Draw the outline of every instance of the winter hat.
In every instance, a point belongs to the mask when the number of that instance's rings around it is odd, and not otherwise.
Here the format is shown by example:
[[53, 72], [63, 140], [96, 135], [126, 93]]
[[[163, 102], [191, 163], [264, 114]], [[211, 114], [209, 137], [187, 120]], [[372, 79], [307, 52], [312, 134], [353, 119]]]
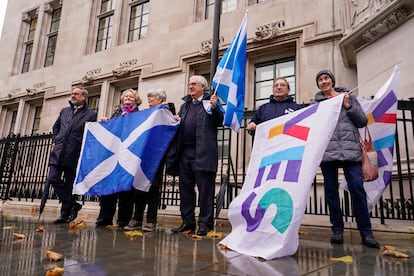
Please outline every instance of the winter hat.
[[335, 77], [333, 73], [329, 70], [322, 70], [318, 72], [316, 76], [316, 83], [319, 88], [318, 83], [318, 78], [322, 75], [327, 75], [331, 78], [332, 82], [334, 88], [335, 86]]

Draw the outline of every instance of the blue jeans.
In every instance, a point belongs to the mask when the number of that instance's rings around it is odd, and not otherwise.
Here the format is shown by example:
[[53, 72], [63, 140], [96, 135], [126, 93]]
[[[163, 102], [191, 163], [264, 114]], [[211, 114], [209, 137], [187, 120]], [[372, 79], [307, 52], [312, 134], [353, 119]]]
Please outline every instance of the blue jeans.
[[363, 186], [363, 181], [361, 167], [361, 162], [341, 161], [333, 161], [329, 162], [322, 162], [320, 166], [324, 177], [324, 183], [325, 193], [330, 215], [330, 223], [331, 221], [333, 231], [339, 231], [343, 232], [344, 227], [343, 218], [342, 219], [343, 214], [341, 209], [338, 188], [339, 188], [338, 177], [338, 168], [342, 167], [344, 172], [352, 202], [352, 208], [361, 237], [372, 234], [372, 232], [369, 212], [367, 206], [366, 193]]

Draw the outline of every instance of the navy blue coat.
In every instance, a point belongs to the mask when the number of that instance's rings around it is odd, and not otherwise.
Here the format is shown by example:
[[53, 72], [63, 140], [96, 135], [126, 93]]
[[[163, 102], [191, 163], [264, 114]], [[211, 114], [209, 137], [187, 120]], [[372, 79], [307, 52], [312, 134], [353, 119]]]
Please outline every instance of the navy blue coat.
[[[217, 128], [223, 125], [223, 114], [219, 107], [212, 110], [212, 114], [208, 114], [205, 110], [202, 104], [199, 103], [196, 118], [196, 149], [195, 170], [204, 171], [217, 172], [218, 163]], [[179, 162], [182, 148], [183, 145], [182, 128], [180, 127], [177, 132], [174, 142], [170, 148], [167, 159], [167, 173], [173, 175], [178, 175]], [[186, 120], [187, 112], [192, 102], [192, 97], [189, 95], [183, 97], [184, 103], [182, 104], [178, 113], [182, 121]], [[210, 95], [205, 92], [203, 100], [210, 100]]]
[[283, 101], [276, 101], [273, 95], [271, 95], [268, 103], [261, 105], [254, 115], [251, 121], [257, 125], [261, 123], [275, 118], [286, 114], [292, 112], [301, 108], [301, 105], [294, 102], [293, 97], [289, 96]]
[[52, 139], [54, 144], [55, 144], [49, 159], [49, 164], [59, 166], [70, 168], [76, 168], [80, 153], [84, 129], [86, 121], [96, 121], [97, 115], [95, 112], [87, 108], [86, 104], [79, 109], [74, 115], [73, 112], [74, 108], [73, 103], [69, 102], [70, 106], [62, 109], [56, 121], [53, 126], [53, 135]]

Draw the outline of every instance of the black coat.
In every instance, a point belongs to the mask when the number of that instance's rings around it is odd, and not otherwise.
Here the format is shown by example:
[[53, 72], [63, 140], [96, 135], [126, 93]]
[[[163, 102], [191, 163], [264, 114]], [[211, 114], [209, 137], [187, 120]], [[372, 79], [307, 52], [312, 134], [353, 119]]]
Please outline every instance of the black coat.
[[[217, 172], [218, 162], [217, 128], [223, 125], [223, 113], [218, 107], [212, 110], [212, 114], [208, 114], [204, 109], [203, 104], [199, 104], [196, 117], [196, 149], [195, 170]], [[167, 173], [173, 175], [178, 175], [178, 165], [180, 158], [182, 147], [183, 145], [182, 128], [180, 127], [177, 132], [176, 136], [170, 148], [167, 158]], [[188, 95], [183, 98], [184, 102], [181, 106], [178, 114], [181, 118], [182, 121], [186, 120], [187, 111], [192, 103], [192, 97]], [[203, 100], [210, 100], [210, 95], [208, 94], [204, 94]]]
[[73, 114], [74, 106], [70, 101], [70, 106], [62, 109], [56, 121], [53, 126], [53, 136], [52, 138], [54, 146], [49, 159], [49, 164], [71, 168], [76, 168], [80, 153], [85, 123], [89, 121], [91, 122], [96, 121], [97, 115], [95, 112], [87, 108], [86, 104], [79, 109], [75, 114]]

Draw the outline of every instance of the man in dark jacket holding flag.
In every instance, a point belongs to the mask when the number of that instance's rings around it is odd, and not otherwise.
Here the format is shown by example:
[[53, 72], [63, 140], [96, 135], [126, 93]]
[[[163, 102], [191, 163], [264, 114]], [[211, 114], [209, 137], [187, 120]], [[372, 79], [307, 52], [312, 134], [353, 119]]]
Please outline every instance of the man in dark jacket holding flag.
[[97, 114], [87, 107], [87, 101], [88, 93], [86, 89], [78, 87], [74, 87], [71, 92], [71, 96], [68, 107], [63, 108], [60, 112], [59, 116], [53, 126], [52, 149], [49, 161], [49, 169], [48, 182], [52, 185], [62, 204], [60, 217], [53, 222], [56, 223], [67, 223], [75, 219], [82, 205], [76, 202], [76, 196], [72, 194], [73, 185], [76, 173], [76, 169], [81, 149], [83, 135], [85, 123], [89, 121], [96, 121]]
[[199, 203], [200, 209], [197, 234], [202, 236], [206, 235], [209, 230], [213, 229], [213, 218], [214, 202], [215, 180], [218, 164], [217, 128], [223, 124], [223, 113], [217, 103], [218, 99], [216, 95], [210, 95], [204, 92], [208, 85], [206, 79], [202, 76], [197, 75], [191, 77], [188, 84], [189, 90], [189, 94], [183, 98], [184, 102], [181, 106], [176, 119], [181, 120], [179, 129], [177, 135], [177, 144], [175, 158], [168, 163], [174, 163], [179, 169], [180, 207], [181, 215], [183, 222], [181, 226], [171, 230], [175, 233], [189, 231], [194, 232], [196, 227], [195, 212], [196, 202], [195, 185], [197, 184], [199, 195]]

